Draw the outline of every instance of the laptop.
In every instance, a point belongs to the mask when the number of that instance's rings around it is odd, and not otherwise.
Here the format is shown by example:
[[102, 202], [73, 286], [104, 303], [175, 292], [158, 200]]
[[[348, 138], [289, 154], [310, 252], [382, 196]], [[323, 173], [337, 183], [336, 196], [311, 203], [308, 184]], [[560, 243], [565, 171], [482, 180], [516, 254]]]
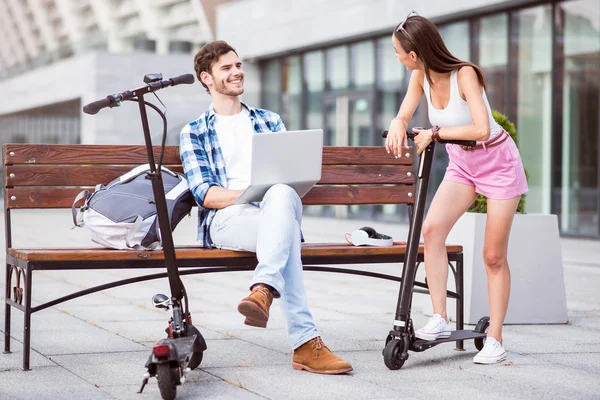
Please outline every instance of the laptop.
[[301, 199], [321, 178], [321, 170], [323, 146], [323, 129], [314, 130], [290, 131], [256, 134], [252, 138], [252, 156], [251, 161], [250, 184], [234, 204], [241, 204], [261, 201], [269, 188], [276, 184], [286, 184], [293, 188]]

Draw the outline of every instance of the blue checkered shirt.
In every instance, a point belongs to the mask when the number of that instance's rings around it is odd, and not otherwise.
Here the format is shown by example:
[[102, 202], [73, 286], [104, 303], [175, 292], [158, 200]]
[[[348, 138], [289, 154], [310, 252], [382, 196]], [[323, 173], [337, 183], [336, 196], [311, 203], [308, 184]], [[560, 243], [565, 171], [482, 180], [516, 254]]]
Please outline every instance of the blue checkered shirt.
[[[191, 122], [182, 129], [180, 136], [180, 154], [184, 171], [191, 191], [198, 206], [198, 230], [197, 239], [201, 246], [211, 247], [212, 243], [210, 239], [209, 228], [217, 210], [203, 207], [204, 199], [209, 188], [216, 185], [227, 189], [227, 178], [224, 158], [214, 125], [215, 121], [215, 114], [212, 104], [208, 111], [198, 119]], [[255, 133], [277, 132], [286, 130], [284, 123], [279, 115], [267, 110], [249, 107], [242, 102], [242, 106], [248, 109], [250, 117]]]

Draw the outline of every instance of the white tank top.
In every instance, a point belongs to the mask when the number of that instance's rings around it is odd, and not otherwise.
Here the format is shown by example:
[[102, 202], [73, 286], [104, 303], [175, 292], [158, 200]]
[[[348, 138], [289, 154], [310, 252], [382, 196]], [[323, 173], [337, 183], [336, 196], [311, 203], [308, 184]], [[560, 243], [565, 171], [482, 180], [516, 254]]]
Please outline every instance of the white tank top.
[[[473, 120], [467, 102], [460, 96], [457, 76], [459, 70], [453, 70], [450, 76], [450, 95], [448, 105], [443, 109], [437, 109], [432, 104], [430, 93], [430, 85], [425, 75], [423, 86], [428, 105], [428, 113], [430, 122], [432, 126], [436, 125], [441, 128], [446, 127], [451, 127], [473, 125]], [[485, 91], [482, 88], [482, 97], [486, 106], [490, 123], [490, 138], [502, 132], [502, 128], [493, 118], [491, 110]]]

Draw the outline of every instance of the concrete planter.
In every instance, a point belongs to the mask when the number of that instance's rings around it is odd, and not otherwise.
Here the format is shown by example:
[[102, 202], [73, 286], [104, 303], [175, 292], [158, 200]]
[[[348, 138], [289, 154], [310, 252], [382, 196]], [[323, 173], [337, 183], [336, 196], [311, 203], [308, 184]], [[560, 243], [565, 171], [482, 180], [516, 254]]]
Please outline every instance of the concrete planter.
[[[508, 260], [511, 271], [511, 295], [505, 324], [532, 324], [567, 323], [566, 297], [557, 216], [544, 214], [517, 214], [513, 223], [509, 245]], [[482, 256], [483, 250], [486, 214], [466, 213], [459, 220], [448, 237], [447, 244], [462, 244], [464, 252], [465, 324], [476, 324], [480, 317], [489, 315], [489, 307], [487, 289], [487, 278]], [[415, 295], [413, 301], [413, 308], [429, 315], [433, 314], [429, 296]], [[456, 321], [455, 304], [454, 300], [448, 300], [447, 306], [449, 318]], [[417, 275], [418, 280], [424, 279], [425, 269], [422, 265]], [[454, 291], [454, 282], [450, 276], [448, 289]]]

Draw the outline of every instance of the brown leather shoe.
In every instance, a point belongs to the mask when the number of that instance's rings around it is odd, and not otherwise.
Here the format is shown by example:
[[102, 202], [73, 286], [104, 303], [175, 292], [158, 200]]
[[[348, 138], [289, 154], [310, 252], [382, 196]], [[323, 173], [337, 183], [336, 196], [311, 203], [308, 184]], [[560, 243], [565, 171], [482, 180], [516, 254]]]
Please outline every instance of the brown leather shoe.
[[257, 284], [252, 289], [251, 294], [247, 297], [241, 300], [238, 306], [238, 311], [246, 317], [245, 324], [252, 326], [266, 328], [267, 323], [269, 316], [269, 309], [273, 300], [273, 295], [269, 289], [265, 285]]
[[317, 337], [297, 348], [294, 352], [292, 365], [294, 369], [301, 370], [306, 370], [313, 373], [326, 374], [341, 374], [349, 372], [353, 369], [351, 364], [338, 357], [329, 350], [322, 341], [320, 337]]

